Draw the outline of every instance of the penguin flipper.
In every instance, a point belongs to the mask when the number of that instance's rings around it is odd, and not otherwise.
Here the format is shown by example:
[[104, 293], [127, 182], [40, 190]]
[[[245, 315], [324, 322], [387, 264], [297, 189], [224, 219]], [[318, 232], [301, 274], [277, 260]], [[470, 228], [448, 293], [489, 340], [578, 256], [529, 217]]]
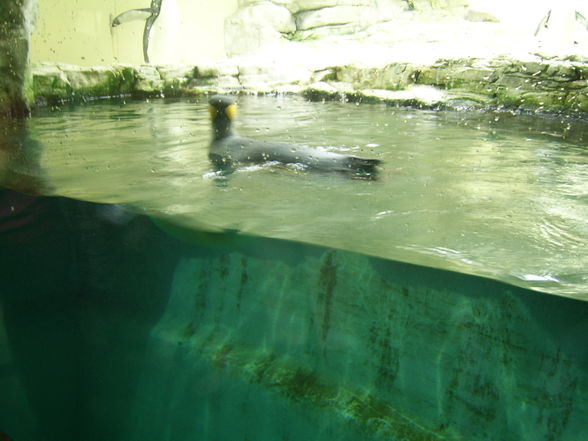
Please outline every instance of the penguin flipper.
[[534, 34], [535, 37], [540, 33], [543, 28], [547, 28], [548, 27], [548, 23], [551, 15], [551, 10], [548, 11], [548, 12], [539, 23], [536, 30]]
[[576, 21], [578, 21], [587, 31], [588, 29], [588, 19], [582, 14], [578, 11], [575, 11], [575, 15]]
[[152, 12], [151, 8], [145, 8], [143, 9], [136, 9], [128, 10], [120, 14], [113, 19], [111, 26], [115, 27], [127, 22], [139, 20], [145, 20], [151, 16]]

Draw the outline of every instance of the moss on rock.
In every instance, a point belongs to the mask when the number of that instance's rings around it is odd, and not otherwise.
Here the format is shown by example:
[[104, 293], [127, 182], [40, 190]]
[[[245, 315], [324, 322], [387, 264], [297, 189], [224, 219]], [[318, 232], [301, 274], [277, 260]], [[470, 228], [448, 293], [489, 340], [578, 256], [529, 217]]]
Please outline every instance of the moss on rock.
[[130, 95], [137, 98], [152, 96], [190, 96], [216, 92], [236, 92], [243, 91], [260, 93], [288, 91], [301, 94], [309, 100], [339, 100], [361, 102], [384, 102], [391, 105], [425, 108], [471, 109], [501, 107], [517, 110], [572, 113], [576, 115], [588, 112], [588, 65], [579, 61], [537, 59], [521, 61], [504, 58], [490, 59], [442, 59], [431, 65], [421, 65], [405, 62], [389, 63], [378, 66], [344, 65], [318, 69], [314, 72], [299, 66], [288, 71], [286, 66], [277, 71], [270, 66], [224, 64], [220, 65], [175, 67], [129, 66], [118, 65], [111, 68], [83, 68], [65, 65], [41, 65], [33, 69], [32, 90], [38, 104], [44, 104], [118, 95]]
[[70, 93], [71, 87], [65, 74], [55, 66], [50, 66], [37, 69], [33, 72], [32, 87], [33, 93], [38, 104], [50, 104], [61, 101], [66, 100]]
[[111, 68], [81, 68], [76, 66], [58, 65], [41, 65], [33, 67], [32, 78], [32, 92], [37, 103], [41, 105], [47, 104], [52, 105], [67, 102], [75, 102], [93, 98], [108, 97], [129, 94], [135, 89], [138, 76], [136, 70], [129, 66], [115, 66]]

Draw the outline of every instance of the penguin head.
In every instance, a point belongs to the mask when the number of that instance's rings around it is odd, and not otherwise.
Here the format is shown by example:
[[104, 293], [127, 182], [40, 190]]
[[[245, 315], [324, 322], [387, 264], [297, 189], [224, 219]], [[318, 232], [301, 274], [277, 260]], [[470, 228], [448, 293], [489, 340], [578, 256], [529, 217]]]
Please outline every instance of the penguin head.
[[236, 118], [237, 110], [236, 104], [234, 98], [230, 96], [220, 95], [213, 95], [209, 100], [209, 112], [212, 120], [225, 120], [232, 121]]
[[214, 95], [209, 100], [209, 110], [212, 122], [213, 132], [213, 139], [218, 140], [234, 134], [232, 123], [236, 116], [236, 106], [234, 98], [230, 96], [218, 95]]

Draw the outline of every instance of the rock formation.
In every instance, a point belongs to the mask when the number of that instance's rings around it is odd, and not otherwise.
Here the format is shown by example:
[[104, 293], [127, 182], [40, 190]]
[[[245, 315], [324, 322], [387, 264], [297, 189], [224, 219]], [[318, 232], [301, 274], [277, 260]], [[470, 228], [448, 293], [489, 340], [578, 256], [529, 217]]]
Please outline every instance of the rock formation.
[[26, 75], [28, 62], [29, 36], [34, 15], [35, 0], [4, 0], [3, 5], [0, 9], [0, 116], [8, 116], [17, 117], [25, 115], [27, 111]]

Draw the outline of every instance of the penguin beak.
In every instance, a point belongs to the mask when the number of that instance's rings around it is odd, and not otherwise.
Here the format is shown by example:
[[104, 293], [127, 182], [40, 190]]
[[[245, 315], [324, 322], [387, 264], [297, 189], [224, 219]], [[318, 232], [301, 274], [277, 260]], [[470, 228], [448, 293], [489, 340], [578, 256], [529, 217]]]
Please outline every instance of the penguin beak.
[[218, 109], [217, 108], [213, 106], [209, 106], [209, 112], [211, 119], [215, 119], [218, 113]]

